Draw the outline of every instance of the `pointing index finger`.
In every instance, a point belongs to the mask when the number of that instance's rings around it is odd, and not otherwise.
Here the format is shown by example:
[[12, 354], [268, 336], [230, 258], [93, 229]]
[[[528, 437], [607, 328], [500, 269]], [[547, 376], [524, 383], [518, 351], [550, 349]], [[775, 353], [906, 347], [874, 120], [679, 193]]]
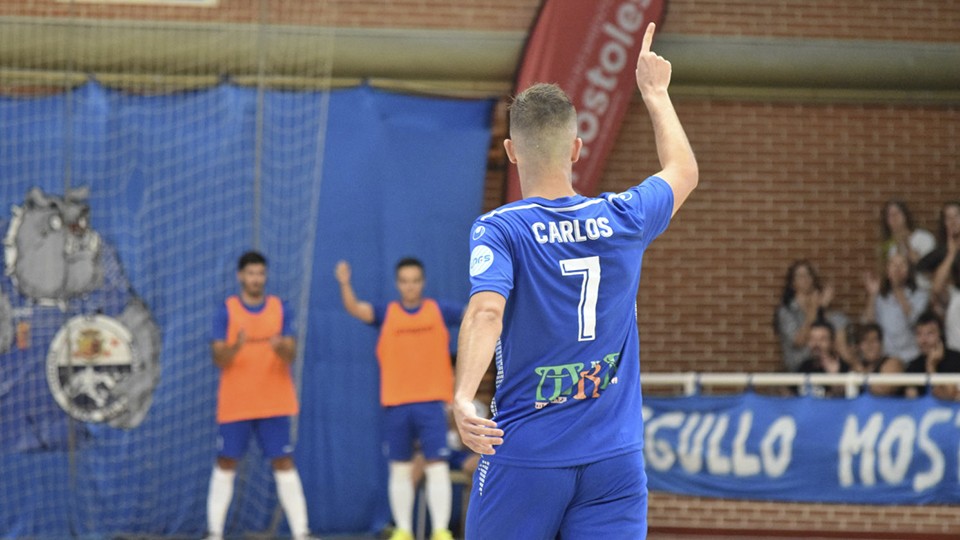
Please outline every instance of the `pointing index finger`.
[[651, 22], [647, 27], [643, 38], [641, 50], [641, 54], [645, 53], [650, 51], [656, 26], [654, 22]]

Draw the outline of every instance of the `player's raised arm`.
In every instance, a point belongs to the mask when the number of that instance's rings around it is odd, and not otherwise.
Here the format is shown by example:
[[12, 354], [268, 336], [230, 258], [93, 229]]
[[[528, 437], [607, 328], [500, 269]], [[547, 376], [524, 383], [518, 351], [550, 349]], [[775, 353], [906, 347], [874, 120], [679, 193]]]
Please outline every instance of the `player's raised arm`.
[[496, 422], [477, 416], [473, 401], [480, 383], [493, 357], [496, 344], [502, 329], [503, 313], [506, 299], [496, 292], [482, 291], [472, 296], [465, 312], [459, 335], [457, 364], [453, 411], [458, 430], [464, 444], [477, 453], [488, 455], [495, 453], [494, 446], [502, 444], [503, 431], [497, 428]]
[[373, 306], [368, 302], [358, 300], [352, 287], [351, 282], [351, 269], [348, 262], [340, 260], [335, 269], [335, 276], [340, 286], [341, 297], [345, 310], [352, 316], [368, 324], [373, 323], [375, 318]]
[[656, 28], [654, 23], [650, 23], [646, 30], [637, 62], [636, 77], [637, 84], [650, 115], [654, 130], [659, 159], [662, 169], [657, 175], [662, 178], [671, 186], [674, 196], [674, 215], [698, 183], [698, 168], [694, 154], [668, 94], [668, 88], [671, 76], [671, 63], [650, 50]]

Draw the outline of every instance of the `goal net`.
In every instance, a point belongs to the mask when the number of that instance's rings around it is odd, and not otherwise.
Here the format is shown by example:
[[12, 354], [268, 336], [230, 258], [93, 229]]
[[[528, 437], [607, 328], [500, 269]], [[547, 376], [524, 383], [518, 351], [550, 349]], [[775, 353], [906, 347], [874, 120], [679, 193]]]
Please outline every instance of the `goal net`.
[[[0, 232], [3, 236], [4, 272], [0, 277], [0, 536], [58, 537], [100, 535], [118, 532], [161, 534], [203, 531], [206, 488], [216, 451], [215, 403], [218, 374], [208, 354], [215, 305], [236, 291], [235, 260], [245, 249], [259, 249], [269, 258], [269, 290], [288, 300], [300, 324], [307, 311], [329, 92], [331, 32], [325, 2], [196, 0], [105, 2], [0, 0]], [[270, 531], [277, 526], [277, 501], [268, 465], [254, 446], [241, 466], [226, 531]], [[306, 324], [297, 325], [301, 344]]]

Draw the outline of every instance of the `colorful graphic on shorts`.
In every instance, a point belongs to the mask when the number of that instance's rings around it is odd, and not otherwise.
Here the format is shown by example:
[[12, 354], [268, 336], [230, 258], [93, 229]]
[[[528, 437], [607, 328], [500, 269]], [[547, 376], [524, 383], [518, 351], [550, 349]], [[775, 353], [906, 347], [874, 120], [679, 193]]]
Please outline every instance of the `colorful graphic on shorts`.
[[572, 399], [578, 400], [593, 399], [600, 397], [601, 392], [611, 384], [616, 384], [618, 380], [616, 375], [619, 365], [620, 352], [605, 355], [602, 361], [591, 361], [588, 367], [581, 362], [547, 366], [539, 366], [533, 369], [540, 378], [535, 395], [535, 408], [541, 409], [552, 403], [557, 404], [565, 403], [573, 393]]

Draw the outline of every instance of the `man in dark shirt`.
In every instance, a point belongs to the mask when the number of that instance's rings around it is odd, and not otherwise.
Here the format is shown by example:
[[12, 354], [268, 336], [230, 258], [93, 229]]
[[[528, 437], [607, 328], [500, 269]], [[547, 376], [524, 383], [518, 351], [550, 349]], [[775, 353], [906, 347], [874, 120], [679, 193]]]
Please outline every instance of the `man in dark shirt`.
[[[901, 359], [883, 354], [883, 330], [881, 326], [875, 323], [866, 323], [859, 327], [857, 333], [857, 344], [856, 348], [857, 354], [851, 367], [855, 371], [870, 374], [898, 374], [904, 372], [904, 363]], [[904, 393], [903, 387], [876, 383], [868, 385], [871, 394], [881, 396], [894, 396], [903, 397]]]
[[[812, 354], [798, 368], [798, 373], [845, 373], [850, 371], [850, 366], [838, 354], [835, 347], [835, 332], [833, 327], [830, 323], [823, 320], [818, 320], [811, 325], [808, 336], [808, 348]], [[817, 385], [810, 385], [809, 393], [817, 397], [844, 397], [846, 388], [842, 385], [825, 386]], [[800, 388], [801, 395], [807, 393], [805, 388]]]
[[[928, 311], [920, 316], [915, 326], [915, 335], [921, 354], [910, 362], [906, 369], [906, 373], [960, 373], [960, 352], [946, 348], [943, 338], [943, 330], [942, 323], [935, 313]], [[948, 400], [957, 400], [959, 394], [957, 384], [937, 385], [933, 387], [933, 395], [939, 399]], [[925, 395], [927, 390], [925, 386], [906, 388], [906, 397], [915, 397]]]

